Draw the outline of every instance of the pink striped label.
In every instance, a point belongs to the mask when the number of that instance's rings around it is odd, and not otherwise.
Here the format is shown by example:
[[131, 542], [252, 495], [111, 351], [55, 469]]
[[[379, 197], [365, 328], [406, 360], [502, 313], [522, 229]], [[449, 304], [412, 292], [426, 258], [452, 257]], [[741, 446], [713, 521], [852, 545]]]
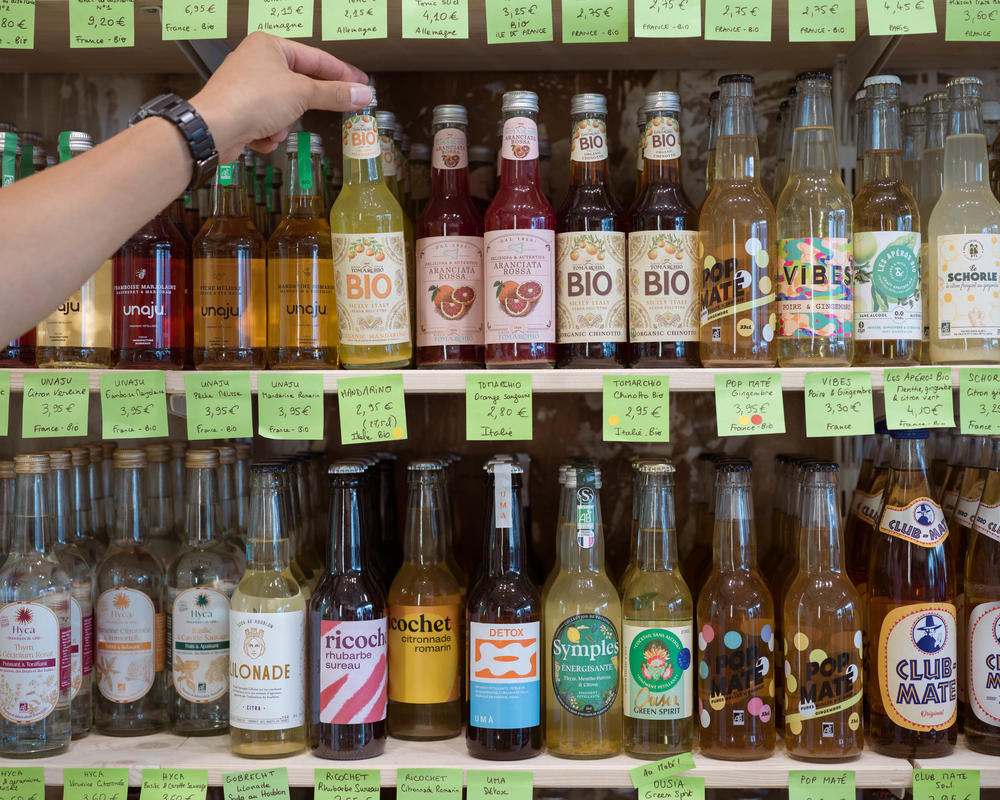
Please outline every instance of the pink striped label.
[[386, 719], [387, 638], [387, 619], [383, 618], [366, 621], [322, 621], [320, 628], [320, 722], [330, 724], [356, 724], [376, 722]]

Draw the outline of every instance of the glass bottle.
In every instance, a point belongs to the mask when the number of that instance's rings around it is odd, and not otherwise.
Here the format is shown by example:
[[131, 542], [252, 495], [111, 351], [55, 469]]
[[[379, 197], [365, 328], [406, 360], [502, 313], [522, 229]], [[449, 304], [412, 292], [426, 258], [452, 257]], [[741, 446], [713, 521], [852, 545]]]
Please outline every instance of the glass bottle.
[[[249, 527], [249, 471], [251, 463], [252, 448], [249, 442], [243, 441], [236, 441], [233, 445], [235, 453], [235, 462], [232, 466], [236, 520], [236, 526], [241, 537], [246, 538], [246, 533]], [[316, 495], [317, 502], [319, 499], [319, 491], [317, 486]]]
[[552, 367], [556, 359], [555, 215], [539, 184], [538, 139], [538, 97], [533, 91], [514, 91], [503, 94], [502, 117], [502, 141], [498, 158], [501, 164], [499, 188], [485, 216], [484, 253], [484, 271], [486, 363], [488, 367]]
[[673, 465], [666, 461], [650, 459], [636, 465], [639, 476], [636, 549], [631, 576], [622, 586], [623, 709], [624, 715], [623, 741], [625, 753], [639, 758], [654, 759], [692, 750], [694, 732], [692, 703], [694, 696], [692, 660], [693, 618], [694, 610], [691, 594], [680, 570], [675, 522]]
[[484, 467], [486, 483], [485, 544], [486, 562], [482, 577], [470, 590], [467, 608], [468, 629], [469, 723], [466, 730], [466, 743], [472, 756], [493, 760], [517, 760], [539, 755], [542, 747], [541, 698], [541, 602], [539, 593], [526, 572], [526, 544], [521, 500], [523, 471], [519, 464], [490, 462]]
[[263, 368], [266, 342], [266, 297], [265, 240], [252, 220], [252, 206], [248, 194], [247, 165], [241, 157], [232, 163], [219, 166], [213, 183], [211, 216], [194, 240], [193, 255], [194, 362], [197, 369]]
[[640, 107], [637, 113], [637, 144], [636, 149], [637, 167], [632, 205], [628, 212], [630, 217], [637, 200], [645, 188], [646, 178], [644, 154], [645, 145], [644, 141], [645, 123], [645, 111], [643, 107]]
[[68, 449], [71, 455], [71, 501], [73, 506], [74, 524], [74, 542], [81, 547], [92, 567], [97, 565], [103, 557], [105, 548], [95, 535], [94, 515], [93, 511], [88, 477], [90, 456], [88, 447], [72, 447]]
[[[273, 232], [283, 219], [284, 207], [282, 198], [283, 170], [269, 165], [265, 169], [265, 187], [267, 194], [267, 210], [269, 222], [269, 227]], [[324, 186], [324, 195], [322, 201], [323, 207], [321, 216], [326, 222], [329, 218], [328, 213], [332, 200], [327, 199]], [[320, 146], [322, 152], [322, 142]]]
[[[22, 153], [16, 132], [0, 131], [0, 187], [6, 187], [20, 178], [27, 177], [30, 172], [25, 173], [25, 162], [31, 165], [31, 155], [27, 152]], [[29, 331], [10, 341], [6, 347], [0, 348], [0, 367], [19, 369], [34, 367], [36, 362], [36, 331], [34, 327]], [[31, 150], [30, 145], [25, 145], [25, 150]]]
[[199, 193], [196, 191], [186, 191], [183, 196], [184, 215], [185, 225], [189, 238], [193, 241], [194, 237], [200, 232], [201, 224], [201, 218], [199, 206]]
[[773, 752], [775, 745], [774, 697], [775, 619], [771, 594], [757, 567], [752, 501], [750, 496], [752, 467], [748, 460], [719, 461], [716, 468], [715, 526], [712, 570], [699, 595], [697, 610], [699, 625], [698, 693], [701, 730], [699, 739], [702, 755], [726, 760], [748, 760], [765, 758]]
[[[629, 279], [628, 322], [631, 366], [643, 368], [685, 367], [698, 365], [698, 344], [699, 278], [697, 212], [684, 191], [681, 175], [680, 100], [674, 92], [654, 92], [646, 95], [643, 111], [642, 157], [645, 186], [635, 203], [629, 221], [628, 248], [629, 252], [628, 269]], [[712, 120], [713, 136], [719, 121]], [[709, 158], [714, 165], [714, 150], [710, 150]], [[718, 106], [718, 92], [712, 105]]]
[[265, 183], [266, 165], [263, 156], [245, 152], [248, 165], [252, 162], [253, 166], [251, 175], [252, 179], [252, 213], [251, 217], [256, 227], [266, 241], [270, 234], [267, 204], [270, 192]]
[[855, 126], [856, 148], [856, 161], [853, 185], [855, 197], [859, 193], [866, 180], [864, 167], [865, 161], [864, 157], [866, 142], [870, 137], [870, 132], [867, 127], [870, 123], [870, 107], [867, 101], [867, 91], [863, 88], [855, 94]]
[[101, 485], [103, 516], [105, 530], [109, 531], [113, 528], [115, 516], [114, 501], [114, 477], [113, 456], [117, 448], [117, 443], [105, 440], [99, 443], [100, 451], [99, 455], [95, 455], [94, 445], [91, 445], [92, 459], [97, 458], [99, 479]]
[[919, 190], [921, 163], [921, 155], [925, 140], [926, 128], [926, 108], [921, 104], [906, 107], [902, 111], [903, 137], [902, 157], [903, 161], [903, 181], [912, 196], [916, 196]]
[[184, 493], [186, 478], [185, 460], [187, 448], [187, 441], [170, 441], [168, 444], [170, 448], [170, 460], [167, 466], [170, 483], [170, 492], [173, 502], [173, 515], [178, 537], [183, 533], [183, 526], [185, 522], [186, 510]]
[[[721, 103], [719, 90], [713, 90], [709, 96], [709, 135], [706, 153], [705, 184], [705, 198], [711, 192], [715, 179], [717, 143], [719, 130]], [[780, 113], [784, 114], [787, 107], [787, 102], [783, 101]]]
[[268, 366], [273, 369], [336, 369], [338, 361], [337, 316], [330, 228], [325, 217], [319, 161], [322, 144], [319, 135], [300, 131], [289, 135], [286, 142], [288, 180], [283, 218], [272, 234], [267, 244], [268, 306]]
[[931, 497], [924, 450], [927, 431], [920, 430], [890, 431], [895, 444], [877, 531], [871, 546], [868, 576], [868, 638], [874, 650], [866, 680], [869, 721], [866, 734], [875, 752], [905, 758], [948, 755], [956, 742], [957, 692], [957, 642], [954, 569], [946, 545], [948, 525], [940, 506]]
[[468, 151], [469, 189], [472, 201], [480, 216], [484, 215], [495, 193], [495, 172], [494, 168], [495, 160], [492, 150], [488, 146], [480, 145], [470, 145]]
[[932, 363], [1000, 363], [1000, 203], [990, 190], [987, 180], [986, 146], [980, 110], [982, 82], [979, 78], [963, 77], [950, 80], [947, 86], [949, 101], [949, 129], [945, 142], [943, 192], [931, 215], [929, 227], [930, 272], [938, 278], [930, 285], [930, 359]]
[[189, 450], [185, 457], [186, 482], [186, 511], [183, 549], [173, 560], [167, 572], [168, 712], [171, 733], [188, 736], [225, 733], [229, 725], [230, 600], [240, 578], [239, 566], [221, 539], [217, 523], [216, 476], [219, 460], [217, 450]]
[[914, 365], [918, 363], [923, 324], [920, 289], [921, 255], [920, 217], [917, 203], [903, 179], [903, 167], [899, 133], [899, 78], [891, 75], [879, 75], [866, 78], [865, 87], [869, 121], [865, 131], [864, 156], [868, 164], [865, 170], [866, 178], [854, 201], [855, 325], [855, 363], [862, 365]]
[[111, 534], [114, 528], [114, 514], [111, 514], [111, 523], [108, 522], [108, 507], [113, 508], [114, 497], [109, 495], [104, 485], [103, 466], [103, 449], [101, 443], [92, 443], [87, 446], [89, 454], [87, 470], [87, 479], [89, 496], [91, 501], [92, 527], [95, 536], [102, 546], [106, 547], [109, 543]]
[[403, 196], [408, 198], [408, 217], [417, 218], [423, 213], [424, 207], [430, 196], [431, 189], [430, 184], [431, 150], [426, 143], [416, 142], [411, 145], [408, 155], [404, 160], [406, 165], [407, 178]]
[[279, 758], [293, 755], [305, 749], [307, 742], [306, 707], [307, 664], [306, 601], [290, 570], [289, 512], [281, 491], [281, 465], [266, 463], [251, 466], [251, 516], [248, 534], [246, 571], [231, 598], [229, 620], [230, 642], [229, 687], [230, 739], [233, 754], [249, 758]]
[[778, 135], [777, 162], [775, 170], [774, 181], [770, 198], [775, 206], [788, 179], [790, 165], [793, 140], [792, 132], [797, 88], [794, 84], [789, 90], [786, 99], [781, 102], [785, 104], [782, 119], [782, 125]]
[[833, 120], [831, 75], [821, 72], [804, 72], [797, 77], [789, 177], [777, 203], [778, 235], [778, 359], [780, 366], [849, 366], [853, 359], [853, 294], [852, 201], [840, 177]]
[[563, 473], [560, 506], [565, 510], [560, 517], [557, 538], [559, 554], [544, 605], [543, 621], [548, 677], [546, 684], [546, 743], [550, 754], [568, 758], [588, 759], [613, 756], [621, 751], [622, 721], [622, 701], [620, 691], [620, 645], [621, 601], [605, 566], [604, 534], [599, 495], [601, 472], [593, 463], [577, 461]]
[[714, 530], [713, 516], [714, 512], [713, 501], [714, 463], [715, 455], [711, 453], [700, 453], [696, 461], [695, 472], [696, 478], [693, 482], [693, 510], [694, 544], [684, 559], [682, 573], [695, 600], [705, 579], [711, 568]]
[[748, 75], [727, 75], [720, 78], [720, 115], [714, 187], [702, 207], [699, 223], [700, 233], [699, 260], [703, 265], [700, 287], [700, 355], [703, 366], [774, 366], [778, 348], [773, 343], [777, 322], [774, 292], [777, 272], [776, 249], [776, 220], [773, 206], [761, 186], [758, 174], [759, 157], [753, 109], [753, 78]]
[[930, 275], [930, 254], [929, 237], [926, 233], [932, 212], [943, 191], [945, 141], [948, 129], [948, 92], [940, 91], [926, 94], [923, 102], [926, 108], [926, 125], [925, 142], [921, 158], [920, 190], [918, 194], [920, 217], [925, 231], [921, 249], [921, 291], [923, 326], [920, 357], [922, 364], [930, 364]]
[[[1000, 173], [1000, 154], [994, 146], [1000, 138], [1000, 100], [984, 100], [982, 104], [982, 112], [988, 153], [989, 171], [989, 180], [995, 195], [1000, 184]], [[21, 137], [25, 144], [25, 158], [28, 153], [28, 138], [30, 134], [22, 133]]]
[[149, 444], [144, 448], [147, 460], [146, 474], [146, 498], [149, 516], [149, 537], [147, 543], [147, 550], [155, 555], [161, 562], [166, 572], [181, 549], [181, 544], [175, 519], [172, 479], [169, 469], [170, 451], [169, 444]]
[[626, 315], [626, 235], [622, 209], [611, 192], [608, 156], [607, 101], [601, 94], [578, 94], [571, 97], [570, 178], [569, 188], [557, 215], [556, 260], [557, 325], [556, 329], [558, 367], [614, 367], [622, 364], [627, 346]]
[[844, 538], [846, 550], [846, 571], [864, 602], [866, 598], [868, 561], [873, 529], [878, 523], [878, 516], [881, 509], [883, 492], [891, 459], [892, 441], [888, 436], [884, 421], [880, 420], [876, 423], [876, 432], [866, 448], [858, 479], [844, 526]]
[[378, 461], [379, 529], [381, 533], [379, 548], [382, 562], [388, 575], [395, 575], [402, 563], [402, 548], [399, 529], [396, 496], [396, 455], [388, 452], [379, 452], [375, 454]]
[[466, 145], [468, 114], [462, 105], [439, 105], [434, 108], [432, 122], [434, 140], [430, 179], [431, 189], [430, 199], [417, 223], [416, 240], [416, 276], [417, 366], [427, 368], [461, 368], [482, 367], [484, 360], [483, 306], [486, 301], [483, 282], [483, 220], [469, 193], [469, 166]]
[[15, 481], [14, 462], [10, 460], [0, 460], [0, 566], [2, 566], [10, 550], [13, 533], [13, 526], [15, 495]]
[[945, 519], [949, 519], [953, 513], [958, 501], [962, 477], [968, 460], [969, 452], [970, 437], [955, 432], [950, 439], [951, 450], [949, 455], [946, 473], [938, 499], [942, 507]]
[[95, 698], [95, 731], [106, 735], [135, 736], [155, 733], [164, 729], [166, 688], [164, 595], [165, 576], [162, 564], [147, 548], [148, 520], [144, 488], [147, 459], [144, 451], [121, 449], [114, 453], [115, 485], [115, 524], [109, 547], [97, 570], [95, 621], [95, 661], [99, 692]]

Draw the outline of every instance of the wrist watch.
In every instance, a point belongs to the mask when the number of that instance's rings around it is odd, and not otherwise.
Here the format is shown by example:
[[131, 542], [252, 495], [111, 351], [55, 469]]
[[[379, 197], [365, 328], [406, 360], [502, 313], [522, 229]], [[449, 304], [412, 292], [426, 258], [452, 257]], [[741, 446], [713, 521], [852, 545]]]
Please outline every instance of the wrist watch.
[[187, 187], [188, 191], [198, 188], [209, 178], [217, 166], [219, 157], [213, 137], [201, 115], [185, 100], [173, 93], [167, 93], [159, 96], [141, 106], [128, 124], [133, 125], [149, 117], [161, 117], [175, 124], [185, 138], [193, 160], [192, 177]]

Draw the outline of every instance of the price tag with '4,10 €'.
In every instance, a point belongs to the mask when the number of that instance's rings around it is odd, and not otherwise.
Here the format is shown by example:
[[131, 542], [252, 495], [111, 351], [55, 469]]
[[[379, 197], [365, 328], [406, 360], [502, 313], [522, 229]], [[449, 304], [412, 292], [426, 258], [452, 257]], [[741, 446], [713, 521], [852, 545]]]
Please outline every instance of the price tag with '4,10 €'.
[[412, 38], [468, 39], [468, 0], [401, 0], [402, 38]]
[[922, 367], [918, 368], [887, 368], [884, 372], [884, 392], [886, 423], [890, 430], [900, 430], [954, 426], [954, 418], [951, 369], [947, 367]]
[[485, 376], [468, 375], [466, 383], [466, 438], [470, 441], [519, 440], [531, 440], [533, 436], [533, 405], [531, 376], [526, 374], [497, 374]]
[[342, 444], [352, 444], [370, 442], [400, 440], [408, 438], [402, 375], [396, 374], [368, 376], [353, 378], [338, 378], [338, 402]]

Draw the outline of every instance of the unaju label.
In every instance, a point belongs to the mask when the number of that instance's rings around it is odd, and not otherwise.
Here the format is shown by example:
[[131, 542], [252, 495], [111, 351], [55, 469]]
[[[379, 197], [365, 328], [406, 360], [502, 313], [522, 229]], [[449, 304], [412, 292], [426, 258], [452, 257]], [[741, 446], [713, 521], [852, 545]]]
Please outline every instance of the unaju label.
[[629, 339], [635, 342], [681, 341], [697, 341], [699, 297], [696, 252], [698, 234], [694, 231], [633, 231], [628, 235], [629, 255], [628, 267], [630, 287], [629, 296]]
[[923, 496], [912, 501], [905, 506], [885, 505], [879, 524], [879, 530], [883, 533], [902, 539], [916, 545], [927, 548], [934, 547], [944, 541], [948, 534], [948, 524], [941, 507], [933, 500]]
[[336, 234], [332, 236], [337, 308], [341, 344], [357, 346], [399, 344], [409, 341], [410, 333], [404, 234], [397, 232], [384, 234]]
[[555, 695], [561, 706], [574, 715], [588, 717], [600, 716], [614, 704], [619, 688], [619, 655], [620, 645], [617, 629], [611, 620], [599, 614], [581, 614], [567, 618], [558, 626], [551, 643], [551, 678]]
[[920, 277], [921, 236], [919, 232], [891, 231], [855, 232], [854, 243], [855, 276], [854, 315], [856, 338], [863, 341], [885, 339], [917, 340], [921, 338], [923, 325]]
[[669, 626], [658, 623], [639, 624], [626, 622], [623, 626], [624, 672], [624, 715], [639, 719], [681, 719], [690, 717], [693, 680], [691, 647], [692, 643], [692, 627], [690, 623], [677, 626]]
[[320, 722], [327, 724], [356, 724], [376, 722], [386, 718], [387, 654], [387, 618], [382, 617], [378, 619], [358, 621], [335, 621], [323, 620], [319, 622], [319, 706]]
[[470, 725], [493, 729], [531, 728], [540, 724], [540, 672], [539, 657], [540, 623], [536, 621], [514, 624], [469, 622], [469, 677]]
[[623, 232], [605, 231], [559, 233], [556, 238], [557, 260], [557, 340], [562, 343], [582, 343], [595, 341], [612, 342], [626, 342], [626, 236]]
[[60, 698], [62, 665], [69, 669], [69, 649], [70, 631], [66, 628], [65, 647], [57, 615], [44, 604], [33, 602], [13, 602], [0, 608], [0, 715], [11, 723], [30, 724], [44, 720], [56, 707]]
[[937, 295], [938, 335], [940, 339], [958, 339], [968, 337], [1000, 337], [1000, 236], [994, 233], [945, 235], [937, 237], [938, 261], [938, 291]]
[[96, 610], [96, 666], [101, 694], [109, 700], [120, 703], [134, 702], [145, 696], [152, 686], [158, 669], [157, 656], [164, 644], [153, 601], [144, 593], [130, 588], [118, 588], [105, 591], [98, 599]]
[[978, 605], [972, 609], [969, 619], [969, 660], [968, 669], [969, 703], [977, 718], [991, 726], [1000, 726], [1000, 603], [992, 602]]
[[177, 593], [172, 602], [168, 636], [170, 650], [171, 680], [175, 689], [182, 698], [195, 703], [210, 702], [223, 696], [228, 691], [229, 646], [229, 596], [209, 587], [195, 587]]

